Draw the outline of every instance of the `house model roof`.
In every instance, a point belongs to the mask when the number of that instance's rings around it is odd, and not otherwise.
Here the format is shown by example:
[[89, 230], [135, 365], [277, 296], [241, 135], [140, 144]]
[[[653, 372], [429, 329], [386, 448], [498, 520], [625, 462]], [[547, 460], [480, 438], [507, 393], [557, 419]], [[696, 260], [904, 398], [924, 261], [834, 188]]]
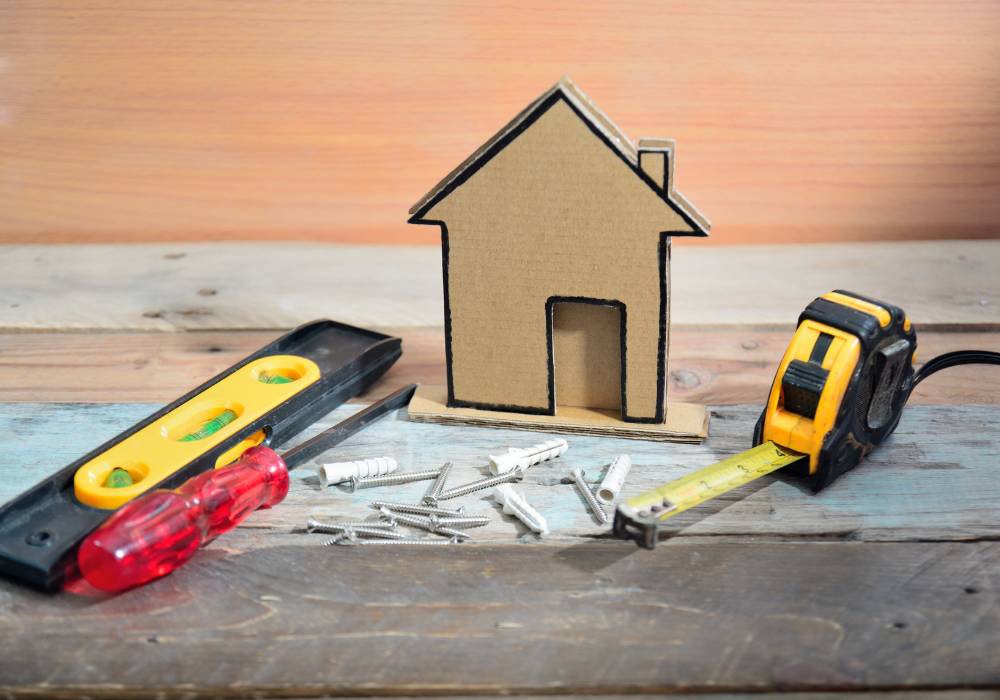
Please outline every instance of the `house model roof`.
[[[571, 79], [564, 77], [530, 104], [427, 193], [409, 210], [411, 223], [419, 222], [425, 213], [459, 186], [531, 124], [536, 116], [547, 109], [558, 99], [563, 99], [592, 130], [629, 165], [638, 178], [642, 180], [691, 225], [693, 232], [686, 235], [707, 236], [711, 226], [710, 221], [680, 193], [674, 188], [672, 172], [667, 177], [667, 191], [662, 190], [639, 166], [639, 150], [664, 151], [672, 154], [674, 143], [666, 139], [640, 139], [638, 149], [605, 113], [601, 111]], [[673, 161], [671, 156], [669, 163], [672, 171]]]

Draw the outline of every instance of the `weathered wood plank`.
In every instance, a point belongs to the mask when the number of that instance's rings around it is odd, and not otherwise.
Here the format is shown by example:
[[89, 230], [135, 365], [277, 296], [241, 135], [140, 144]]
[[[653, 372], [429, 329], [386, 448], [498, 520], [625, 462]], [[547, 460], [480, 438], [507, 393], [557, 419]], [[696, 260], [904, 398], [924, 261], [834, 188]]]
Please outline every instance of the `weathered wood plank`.
[[[278, 331], [200, 331], [183, 333], [0, 332], [0, 401], [169, 402], [201, 381], [221, 371], [276, 337]], [[695, 329], [682, 327], [672, 332], [669, 374], [671, 400], [713, 405], [762, 402], [768, 391], [778, 363], [791, 336], [789, 330], [757, 330]], [[403, 328], [379, 329], [403, 338], [404, 355], [382, 382], [374, 387], [370, 396], [384, 392], [386, 387], [408, 383], [445, 384], [443, 332], [440, 328]], [[989, 377], [1000, 371], [994, 368], [962, 367], [950, 370], [921, 385], [911, 398], [912, 403], [941, 404], [983, 404], [1000, 402], [1000, 393]], [[944, 352], [971, 348], [1000, 350], [1000, 332], [944, 333], [932, 330], [919, 332], [919, 355], [922, 360]]]
[[[115, 246], [0, 246], [0, 329], [208, 330], [219, 329], [283, 329], [323, 316], [363, 326], [432, 327], [442, 323], [440, 252], [437, 247], [330, 246], [284, 243], [276, 244], [190, 244]], [[729, 325], [791, 328], [805, 304], [818, 294], [834, 288], [852, 288], [903, 306], [918, 326], [1000, 326], [1000, 240], [892, 244], [861, 244], [708, 248], [678, 245], [673, 254], [672, 321], [675, 327]]]
[[235, 555], [215, 548], [180, 571], [145, 588], [109, 599], [41, 595], [1, 581], [0, 682], [5, 693], [123, 697], [150, 690], [193, 697], [293, 695], [691, 692], [997, 689], [1000, 685], [1000, 543], [813, 544], [779, 543], [693, 543], [676, 541], [650, 553], [623, 543], [525, 547], [469, 545], [439, 548], [365, 548], [271, 547]]
[[[671, 520], [667, 529], [676, 538], [700, 537], [841, 539], [871, 541], [962, 540], [1000, 537], [1000, 503], [996, 497], [996, 464], [1000, 458], [1000, 406], [940, 407], [913, 406], [908, 409], [895, 435], [861, 467], [818, 495], [803, 490], [796, 482], [766, 478]], [[586, 538], [607, 532], [595, 524], [572, 487], [559, 482], [578, 466], [595, 479], [614, 455], [627, 452], [635, 462], [622, 496], [627, 498], [747, 447], [759, 407], [744, 406], [714, 409], [709, 439], [702, 445], [668, 445], [634, 440], [570, 437], [571, 449], [561, 458], [533, 468], [523, 484], [524, 493], [549, 522], [552, 540]], [[6, 456], [0, 467], [0, 501], [5, 501], [157, 408], [147, 404], [0, 404], [0, 448]], [[527, 446], [551, 437], [541, 433], [452, 427], [412, 423], [399, 416], [379, 422], [323, 456], [328, 461], [384, 455], [395, 456], [404, 470], [430, 468], [452, 460], [451, 486], [481, 477], [489, 455], [511, 446]], [[349, 493], [339, 486], [322, 490], [311, 468], [294, 471], [292, 492], [281, 506], [254, 514], [244, 525], [222, 539], [218, 546], [241, 551], [264, 545], [319, 543], [329, 538], [301, 532], [308, 518], [373, 517], [369, 504], [375, 499], [417, 502], [429, 484], [425, 482]], [[487, 493], [479, 492], [447, 503], [465, 506], [469, 512], [491, 516], [490, 525], [471, 531], [477, 542], [536, 542], [517, 521], [501, 515]], [[303, 434], [303, 438], [352, 413], [358, 406], [344, 406]]]
[[[169, 402], [278, 337], [282, 331], [241, 331], [234, 330], [175, 333], [12, 332], [0, 333], [0, 401]], [[384, 328], [378, 330], [404, 338], [404, 354], [370, 393], [384, 393], [386, 384], [397, 386], [411, 382], [441, 383], [445, 382], [443, 336], [440, 328]]]

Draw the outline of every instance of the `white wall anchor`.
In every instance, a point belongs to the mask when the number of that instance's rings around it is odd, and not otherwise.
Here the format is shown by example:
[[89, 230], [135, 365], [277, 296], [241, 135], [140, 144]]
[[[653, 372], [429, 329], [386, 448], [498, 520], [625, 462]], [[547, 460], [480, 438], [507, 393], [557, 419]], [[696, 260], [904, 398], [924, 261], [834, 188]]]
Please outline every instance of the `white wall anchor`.
[[508, 452], [498, 455], [490, 455], [490, 471], [495, 474], [500, 474], [508, 472], [516, 468], [524, 469], [542, 462], [559, 456], [566, 452], [568, 445], [566, 440], [557, 438], [526, 448], [508, 448]]
[[596, 498], [602, 505], [612, 505], [617, 498], [623, 486], [631, 467], [631, 460], [629, 455], [623, 454], [616, 457], [610, 464], [605, 475], [596, 492]]
[[503, 506], [503, 513], [514, 516], [533, 531], [541, 535], [549, 534], [549, 529], [545, 518], [527, 502], [522, 493], [518, 492], [510, 483], [495, 486], [493, 493], [494, 499]]
[[378, 457], [353, 461], [328, 463], [319, 465], [317, 471], [322, 487], [349, 481], [353, 478], [360, 478], [382, 476], [394, 472], [398, 467], [397, 461], [390, 457]]

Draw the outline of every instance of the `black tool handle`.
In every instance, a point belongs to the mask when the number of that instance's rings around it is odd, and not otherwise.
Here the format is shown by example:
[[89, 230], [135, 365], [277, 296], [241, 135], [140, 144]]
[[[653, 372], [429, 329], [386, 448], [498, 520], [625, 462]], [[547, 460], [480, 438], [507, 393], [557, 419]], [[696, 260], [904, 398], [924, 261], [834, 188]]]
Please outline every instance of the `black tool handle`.
[[289, 470], [293, 469], [343, 441], [392, 411], [408, 405], [417, 388], [417, 384], [411, 384], [370, 405], [364, 409], [308, 440], [284, 453], [282, 457]]

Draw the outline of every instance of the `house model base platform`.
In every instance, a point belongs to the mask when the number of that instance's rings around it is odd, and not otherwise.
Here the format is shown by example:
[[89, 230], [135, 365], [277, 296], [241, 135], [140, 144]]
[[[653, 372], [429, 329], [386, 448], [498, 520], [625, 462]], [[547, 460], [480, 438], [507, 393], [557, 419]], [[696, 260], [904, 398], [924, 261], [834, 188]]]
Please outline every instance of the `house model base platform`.
[[704, 405], [690, 403], [667, 403], [665, 424], [625, 422], [614, 411], [576, 407], [559, 407], [557, 415], [538, 415], [454, 407], [447, 407], [447, 389], [443, 386], [421, 386], [409, 404], [408, 412], [410, 419], [417, 422], [470, 425], [488, 427], [650, 440], [695, 443], [705, 439], [708, 432], [709, 413]]

